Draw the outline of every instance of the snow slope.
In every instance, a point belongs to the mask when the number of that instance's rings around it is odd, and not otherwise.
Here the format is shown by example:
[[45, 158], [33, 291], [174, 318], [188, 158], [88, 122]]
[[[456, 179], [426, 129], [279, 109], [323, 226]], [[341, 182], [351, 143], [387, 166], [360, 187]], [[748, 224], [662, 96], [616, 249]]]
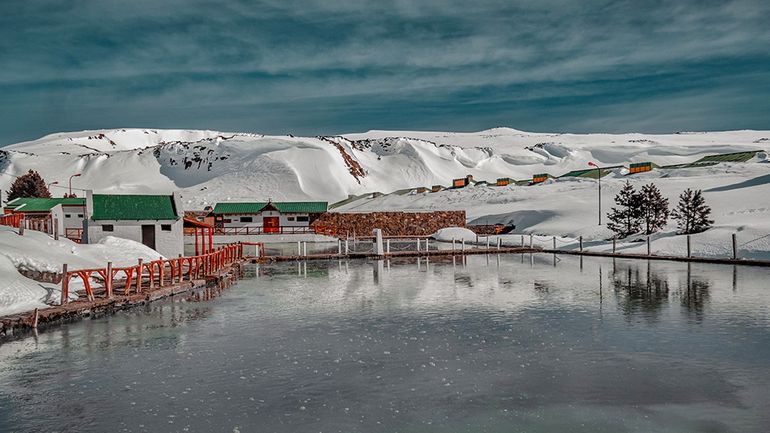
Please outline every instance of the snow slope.
[[[406, 188], [451, 183], [451, 179], [471, 174], [477, 179], [492, 181], [499, 177], [526, 179], [539, 171], [558, 175], [574, 169], [586, 168], [587, 161], [596, 161], [606, 165], [645, 161], [667, 164], [690, 162], [709, 154], [761, 149], [769, 142], [770, 131], [742, 131], [659, 135], [557, 134], [529, 133], [506, 128], [498, 128], [476, 133], [378, 131], [334, 137], [261, 136], [255, 134], [199, 131], [132, 129], [103, 130], [53, 134], [34, 141], [16, 144], [0, 149], [0, 173], [19, 175], [30, 169], [38, 170], [49, 182], [60, 181], [54, 195], [63, 194], [70, 174], [82, 172], [83, 176], [74, 180], [74, 186], [102, 192], [139, 193], [181, 191], [188, 208], [195, 209], [224, 200], [322, 200], [333, 202], [355, 195], [377, 191], [386, 193]], [[6, 189], [13, 180], [12, 176], [0, 176], [0, 188]]]

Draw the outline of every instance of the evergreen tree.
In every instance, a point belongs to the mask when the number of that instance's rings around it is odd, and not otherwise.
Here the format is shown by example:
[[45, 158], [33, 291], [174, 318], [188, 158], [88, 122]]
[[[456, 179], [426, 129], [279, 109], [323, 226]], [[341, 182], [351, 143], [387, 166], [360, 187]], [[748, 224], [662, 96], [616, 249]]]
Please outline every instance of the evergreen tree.
[[38, 172], [29, 169], [29, 172], [17, 178], [13, 183], [9, 191], [7, 191], [7, 201], [10, 201], [16, 198], [23, 197], [29, 197], [50, 198], [51, 195], [45, 182]]
[[641, 212], [645, 234], [651, 234], [661, 229], [667, 224], [669, 215], [668, 203], [668, 199], [662, 196], [658, 188], [654, 183], [642, 186], [641, 197]]
[[692, 190], [688, 188], [680, 195], [678, 205], [672, 212], [672, 217], [677, 220], [678, 229], [681, 234], [690, 234], [702, 232], [706, 230], [712, 225], [714, 221], [709, 219], [711, 208], [705, 204], [705, 200], [701, 190]]
[[624, 238], [640, 231], [641, 225], [641, 195], [628, 180], [622, 189], [614, 199], [617, 206], [612, 208], [608, 215], [609, 222], [608, 227], [620, 237]]

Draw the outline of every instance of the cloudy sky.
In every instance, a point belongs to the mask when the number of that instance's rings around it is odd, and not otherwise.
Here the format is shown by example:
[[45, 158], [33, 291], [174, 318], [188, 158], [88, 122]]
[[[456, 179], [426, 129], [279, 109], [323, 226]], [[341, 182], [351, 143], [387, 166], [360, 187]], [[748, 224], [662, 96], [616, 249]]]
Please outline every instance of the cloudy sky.
[[713, 1], [709, 0], [647, 1], [473, 0], [1, 0], [0, 5], [0, 145], [30, 139], [56, 131], [125, 127], [189, 128], [316, 135], [382, 129], [479, 130], [501, 125], [533, 131], [661, 132], [687, 130], [770, 129], [770, 3], [766, 0]]

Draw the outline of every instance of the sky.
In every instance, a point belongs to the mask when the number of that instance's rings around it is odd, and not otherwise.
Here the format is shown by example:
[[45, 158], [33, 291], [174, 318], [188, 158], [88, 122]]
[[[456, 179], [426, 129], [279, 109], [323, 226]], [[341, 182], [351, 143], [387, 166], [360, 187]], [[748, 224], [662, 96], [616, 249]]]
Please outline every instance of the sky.
[[539, 132], [660, 132], [750, 129], [770, 129], [770, 2], [763, 0], [600, 1], [519, 0], [215, 0], [1, 0], [0, 5], [0, 146], [60, 131], [133, 127], [201, 129], [299, 135], [335, 134], [376, 129], [474, 131], [500, 126]]

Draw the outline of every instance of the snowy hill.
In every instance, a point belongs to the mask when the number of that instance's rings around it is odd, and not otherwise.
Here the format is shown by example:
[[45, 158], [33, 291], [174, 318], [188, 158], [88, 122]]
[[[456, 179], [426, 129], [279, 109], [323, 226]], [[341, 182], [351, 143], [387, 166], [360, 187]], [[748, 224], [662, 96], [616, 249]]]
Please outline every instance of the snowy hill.
[[[59, 188], [65, 188], [69, 175], [80, 172], [84, 175], [73, 182], [75, 187], [88, 187], [100, 192], [142, 193], [181, 190], [187, 207], [194, 209], [223, 200], [252, 199], [298, 200], [315, 199], [333, 202], [354, 195], [376, 191], [388, 193], [399, 189], [437, 184], [450, 185], [451, 179], [471, 174], [477, 179], [493, 180], [498, 177], [529, 178], [535, 173], [546, 172], [556, 175], [575, 169], [584, 169], [589, 160], [608, 165], [647, 161], [663, 164], [687, 163], [709, 154], [762, 149], [770, 143], [770, 131], [743, 131], [660, 135], [556, 134], [529, 133], [506, 128], [496, 128], [476, 133], [378, 131], [334, 137], [263, 136], [254, 134], [207, 131], [136, 129], [101, 130], [53, 134], [40, 139], [0, 148], [0, 172], [17, 176], [35, 168], [49, 181], [60, 181]], [[6, 190], [13, 178], [0, 175], [0, 187]], [[57, 189], [53, 194], [60, 195], [65, 190]]]

